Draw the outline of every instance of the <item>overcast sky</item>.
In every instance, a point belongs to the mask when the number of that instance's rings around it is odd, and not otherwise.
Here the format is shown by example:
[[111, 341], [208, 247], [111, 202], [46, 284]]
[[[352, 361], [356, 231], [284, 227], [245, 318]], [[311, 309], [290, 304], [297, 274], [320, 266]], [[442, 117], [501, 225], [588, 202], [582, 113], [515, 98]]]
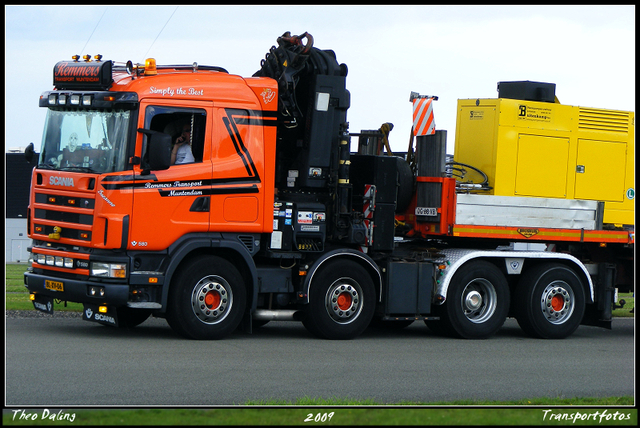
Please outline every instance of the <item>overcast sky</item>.
[[385, 121], [395, 124], [390, 137], [392, 150], [405, 152], [409, 140], [412, 110], [409, 96], [411, 91], [440, 97], [434, 106], [436, 127], [448, 131], [448, 153], [453, 153], [457, 100], [467, 98], [496, 98], [498, 81], [527, 80], [556, 83], [556, 95], [562, 104], [635, 111], [635, 6], [163, 6], [5, 6], [5, 132], [7, 148], [22, 147], [33, 141], [39, 152], [45, 109], [38, 108], [38, 96], [52, 87], [52, 70], [55, 63], [77, 54], [102, 54], [105, 60], [143, 62], [146, 57], [155, 57], [158, 64], [193, 63], [222, 66], [235, 75], [250, 76], [259, 69], [260, 62], [281, 33], [301, 34], [306, 31], [313, 35], [316, 48], [335, 50], [338, 61], [348, 65], [347, 87], [351, 93], [351, 107], [347, 113], [351, 132], [379, 128]]

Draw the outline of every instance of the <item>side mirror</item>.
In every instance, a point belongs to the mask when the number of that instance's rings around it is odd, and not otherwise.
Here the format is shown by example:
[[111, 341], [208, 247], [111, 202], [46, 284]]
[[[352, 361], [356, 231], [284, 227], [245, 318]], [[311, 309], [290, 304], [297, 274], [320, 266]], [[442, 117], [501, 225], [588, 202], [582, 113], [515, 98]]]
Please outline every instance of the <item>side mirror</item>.
[[147, 161], [150, 170], [167, 170], [171, 165], [171, 136], [167, 134], [155, 131], [144, 129], [137, 129], [148, 136], [148, 142], [146, 152], [143, 156]]
[[34, 146], [35, 145], [31, 142], [26, 148], [24, 154], [25, 154], [25, 158], [28, 163], [32, 163], [31, 162], [35, 153]]

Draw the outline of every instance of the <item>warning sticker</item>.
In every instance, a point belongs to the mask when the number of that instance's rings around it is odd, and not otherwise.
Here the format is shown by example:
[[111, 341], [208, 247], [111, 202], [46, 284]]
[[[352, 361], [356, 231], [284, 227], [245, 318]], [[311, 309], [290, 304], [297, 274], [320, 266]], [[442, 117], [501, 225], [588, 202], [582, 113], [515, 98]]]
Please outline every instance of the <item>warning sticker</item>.
[[312, 224], [313, 217], [313, 213], [311, 212], [298, 212], [298, 218], [297, 220], [298, 224]]

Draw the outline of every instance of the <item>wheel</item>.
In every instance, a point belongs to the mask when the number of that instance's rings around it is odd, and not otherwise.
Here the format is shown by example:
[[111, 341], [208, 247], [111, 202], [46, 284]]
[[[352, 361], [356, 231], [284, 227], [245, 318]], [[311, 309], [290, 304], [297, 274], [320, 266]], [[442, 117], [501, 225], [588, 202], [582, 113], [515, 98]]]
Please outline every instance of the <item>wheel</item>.
[[572, 334], [579, 326], [585, 311], [585, 292], [582, 282], [573, 270], [566, 266], [558, 263], [545, 263], [525, 272], [515, 291], [514, 300], [517, 321], [520, 326], [528, 335], [539, 338], [556, 339], [564, 338]]
[[510, 296], [508, 284], [504, 275], [495, 265], [486, 261], [476, 260], [463, 265], [454, 275], [449, 286], [447, 299], [441, 308], [441, 325], [437, 329], [449, 335], [470, 339], [480, 339], [489, 337], [496, 333], [503, 325], [509, 310]]
[[193, 339], [220, 339], [234, 331], [239, 324], [243, 316], [246, 304], [246, 289], [242, 277], [234, 265], [224, 259], [214, 256], [201, 256], [192, 260], [182, 267], [176, 276], [170, 289], [166, 318], [170, 326], [181, 335]]
[[133, 328], [141, 324], [148, 319], [151, 314], [151, 310], [139, 309], [134, 309], [127, 307], [120, 307], [116, 309], [118, 321], [118, 327], [125, 328]]
[[319, 337], [327, 339], [351, 339], [362, 333], [369, 325], [373, 317], [375, 306], [375, 289], [372, 279], [364, 268], [355, 262], [345, 260], [333, 262], [320, 268], [314, 279], [309, 292], [310, 300], [303, 321], [304, 326], [313, 334]]

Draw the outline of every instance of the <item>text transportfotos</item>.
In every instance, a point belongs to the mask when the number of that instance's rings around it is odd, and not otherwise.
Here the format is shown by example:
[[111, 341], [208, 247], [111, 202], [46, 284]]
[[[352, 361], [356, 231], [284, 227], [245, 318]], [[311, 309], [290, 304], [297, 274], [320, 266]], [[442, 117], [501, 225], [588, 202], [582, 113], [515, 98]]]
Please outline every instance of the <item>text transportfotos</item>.
[[546, 410], [543, 410], [543, 421], [572, 421], [573, 424], [577, 421], [596, 421], [601, 424], [603, 421], [623, 421], [631, 419], [631, 413], [624, 413], [616, 411], [615, 413], [608, 412], [606, 409], [602, 411], [597, 411], [589, 413], [573, 412], [555, 412], [550, 409]]

